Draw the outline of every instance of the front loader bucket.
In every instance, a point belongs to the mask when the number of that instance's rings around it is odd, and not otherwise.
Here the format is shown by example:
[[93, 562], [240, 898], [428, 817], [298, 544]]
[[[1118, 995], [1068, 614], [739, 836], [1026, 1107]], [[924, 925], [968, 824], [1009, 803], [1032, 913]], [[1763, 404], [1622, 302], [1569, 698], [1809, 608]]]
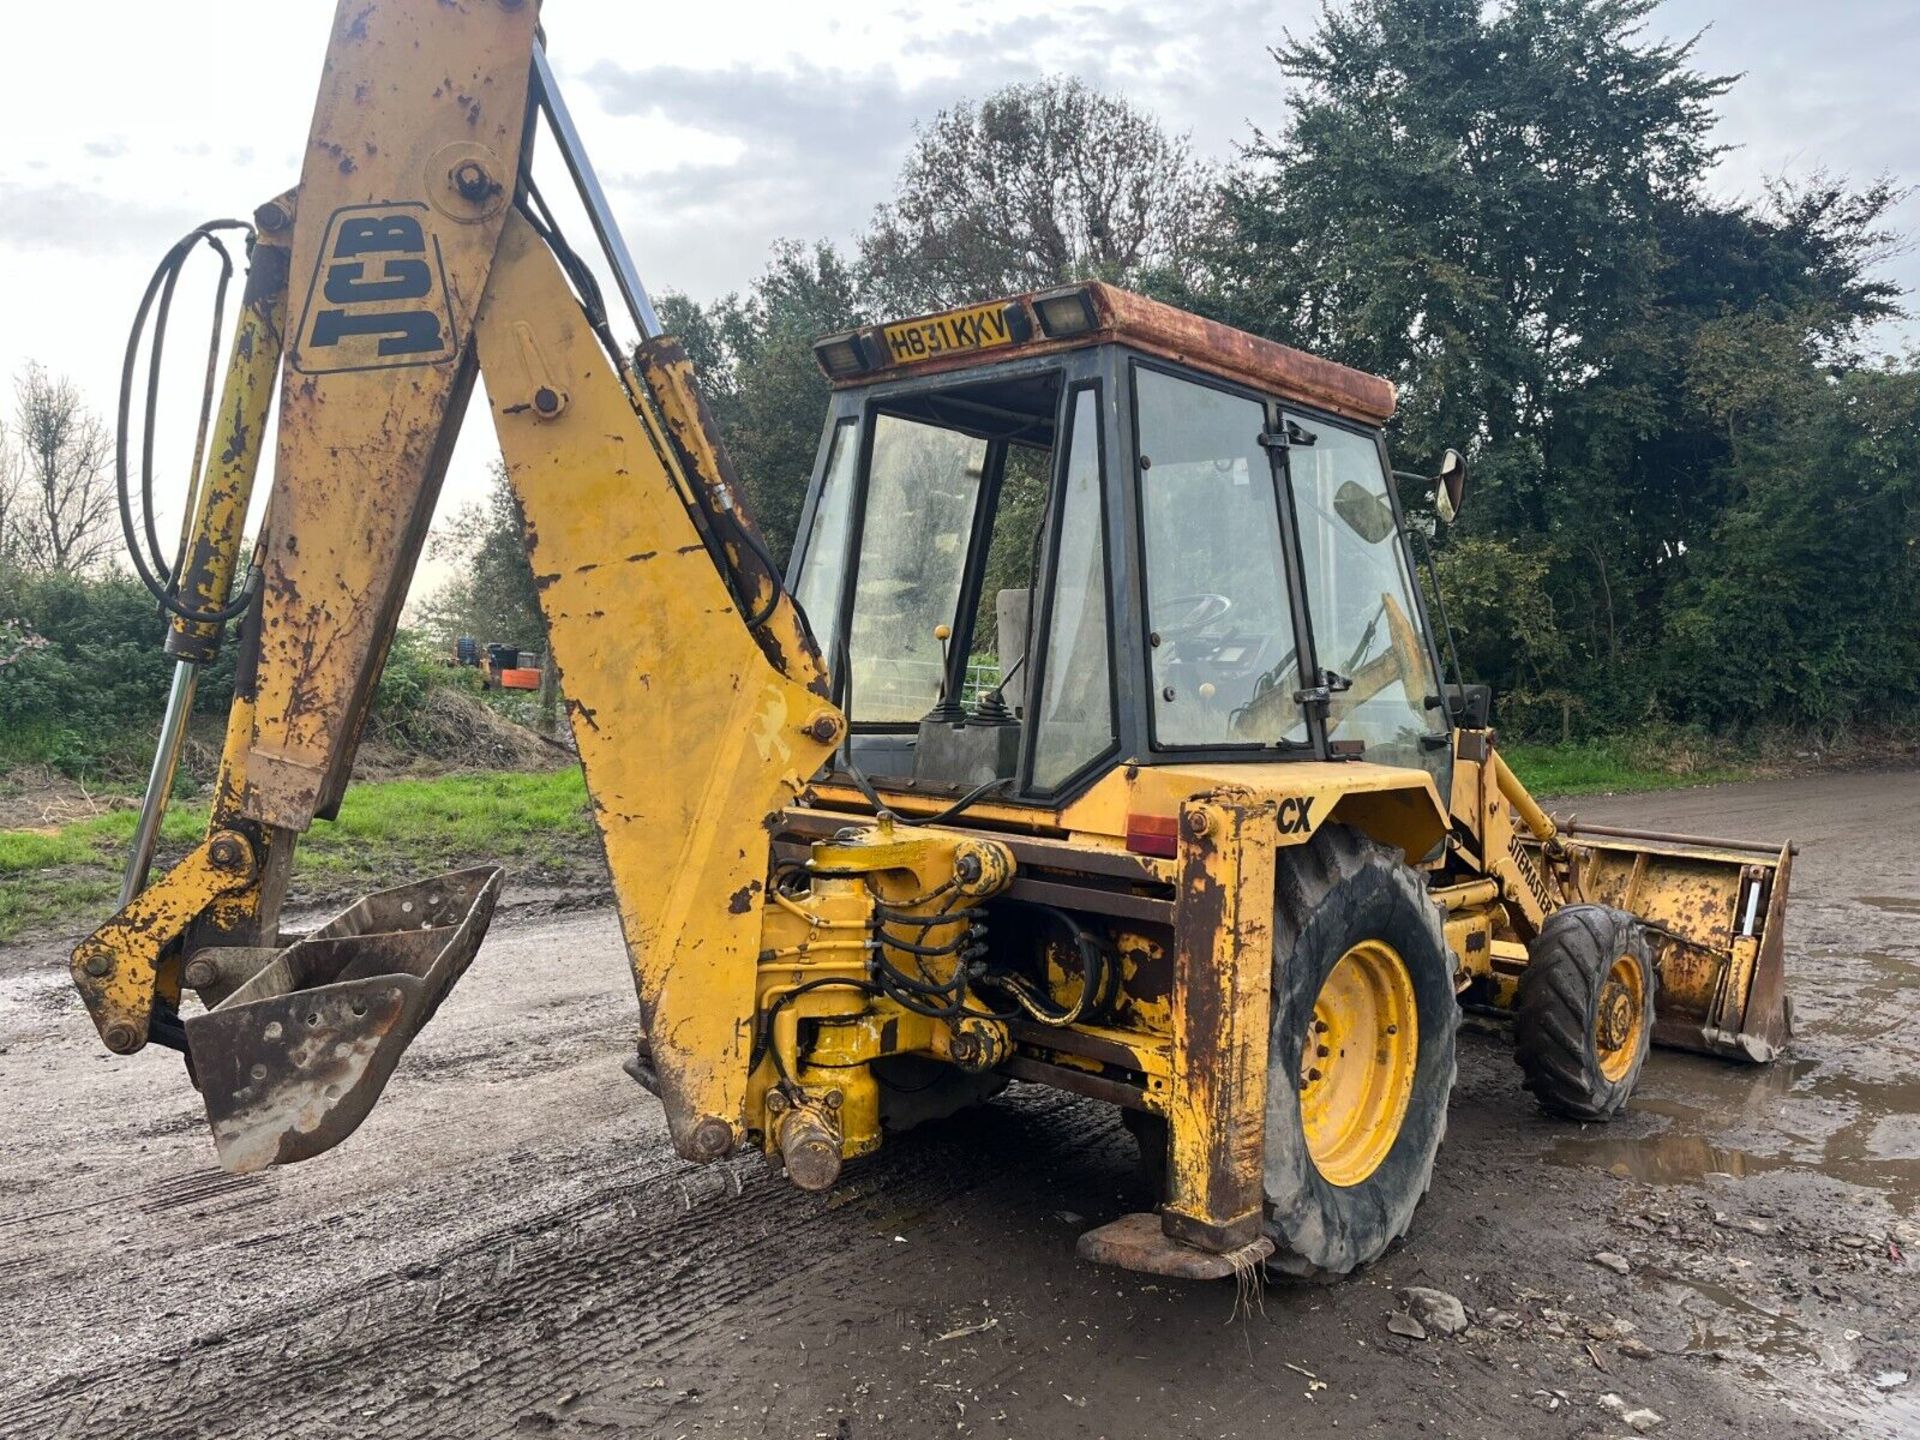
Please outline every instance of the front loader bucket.
[[273, 958], [224, 1001], [184, 1022], [191, 1059], [222, 1166], [242, 1172], [309, 1159], [347, 1138], [369, 1113], [405, 1050], [470, 963], [489, 924], [505, 875], [498, 867], [479, 867], [373, 894]]
[[1627, 911], [1645, 922], [1659, 974], [1654, 1040], [1661, 1045], [1766, 1063], [1790, 1037], [1790, 1010], [1784, 984], [1785, 913], [1793, 847], [1626, 830], [1575, 822], [1559, 827], [1569, 852], [1574, 892], [1582, 899]]

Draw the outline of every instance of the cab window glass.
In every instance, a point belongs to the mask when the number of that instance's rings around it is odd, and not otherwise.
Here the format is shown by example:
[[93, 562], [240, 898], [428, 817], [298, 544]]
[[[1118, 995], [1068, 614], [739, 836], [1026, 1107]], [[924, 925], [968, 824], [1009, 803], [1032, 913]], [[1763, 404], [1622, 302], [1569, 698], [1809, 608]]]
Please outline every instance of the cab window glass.
[[848, 418], [836, 425], [820, 492], [802, 556], [801, 567], [794, 593], [829, 668], [835, 661], [853, 490], [853, 475], [858, 456], [857, 422]]
[[1258, 441], [1266, 426], [1262, 403], [1152, 370], [1135, 371], [1139, 450], [1138, 473], [1143, 521], [1154, 734], [1162, 746], [1300, 744], [1308, 741], [1305, 716], [1293, 697], [1300, 688], [1297, 652], [1288, 598], [1276, 491], [1268, 455]]
[[1374, 438], [1318, 422], [1301, 422], [1312, 443], [1289, 447], [1287, 468], [1301, 541], [1304, 586], [1319, 667], [1335, 672], [1326, 718], [1329, 739], [1364, 742], [1366, 759], [1438, 771], [1446, 765], [1445, 748], [1421, 742], [1445, 729], [1440, 712], [1424, 703], [1436, 691], [1429, 654], [1418, 627], [1419, 613], [1386, 486], [1389, 480]]
[[875, 422], [848, 647], [851, 665], [850, 709], [853, 720], [886, 724], [916, 723], [939, 699], [943, 676], [942, 647], [935, 628], [954, 624], [984, 473], [988, 442], [960, 431], [884, 413]]
[[1067, 458], [1059, 510], [1059, 535], [1048, 634], [1045, 644], [1032, 777], [1035, 788], [1054, 789], [1113, 744], [1109, 627], [1097, 395], [1091, 388], [1077, 392], [1069, 421]]

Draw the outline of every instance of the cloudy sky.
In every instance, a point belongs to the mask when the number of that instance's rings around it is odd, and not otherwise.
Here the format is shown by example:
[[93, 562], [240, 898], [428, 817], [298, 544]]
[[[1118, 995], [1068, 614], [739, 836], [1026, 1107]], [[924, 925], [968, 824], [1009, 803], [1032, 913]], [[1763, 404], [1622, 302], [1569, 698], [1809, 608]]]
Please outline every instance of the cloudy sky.
[[[712, 0], [693, 6], [649, 6], [628, 0], [545, 0], [550, 53], [648, 285], [708, 298], [748, 284], [778, 237], [851, 239], [886, 192], [916, 119], [1011, 80], [1071, 72], [1150, 107], [1205, 155], [1226, 160], [1253, 125], [1277, 125], [1284, 90], [1264, 46], [1313, 23], [1318, 0], [1096, 0], [1042, 7], [1029, 0], [866, 0], [856, 7], [817, 0]], [[243, 214], [296, 179], [333, 0], [200, 0], [190, 8], [132, 0], [73, 0], [11, 9], [10, 78], [0, 97], [0, 263], [0, 372], [10, 375], [30, 359], [74, 378], [104, 415], [113, 412], [127, 325], [153, 263], [176, 236], [213, 215]], [[1654, 27], [1673, 37], [1705, 30], [1696, 57], [1705, 70], [1746, 75], [1721, 105], [1726, 156], [1715, 182], [1728, 196], [1755, 197], [1765, 177], [1826, 167], [1863, 181], [1884, 171], [1920, 182], [1920, 21], [1912, 0], [1668, 0]], [[450, 474], [442, 513], [481, 488], [490, 438], [478, 414]], [[189, 325], [181, 329], [177, 410], [190, 409], [197, 389]], [[1920, 289], [1920, 254], [1894, 262], [1900, 282]], [[1920, 338], [1911, 322], [1878, 337], [1891, 350]], [[1908, 199], [1898, 218], [1920, 235], [1920, 200]]]

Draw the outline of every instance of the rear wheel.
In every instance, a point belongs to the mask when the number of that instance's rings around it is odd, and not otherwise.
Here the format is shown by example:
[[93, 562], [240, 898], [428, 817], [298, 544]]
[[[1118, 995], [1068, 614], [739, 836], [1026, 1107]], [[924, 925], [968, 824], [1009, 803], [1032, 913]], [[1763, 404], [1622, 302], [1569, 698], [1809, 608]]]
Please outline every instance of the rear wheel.
[[1456, 1071], [1457, 1002], [1440, 918], [1421, 876], [1390, 851], [1343, 827], [1328, 827], [1304, 847], [1282, 853], [1279, 867], [1266, 1140], [1267, 1233], [1276, 1245], [1268, 1271], [1295, 1278], [1334, 1279], [1373, 1261], [1408, 1231], [1415, 1208], [1430, 1184]]
[[1529, 963], [1519, 982], [1514, 1014], [1516, 1058], [1525, 1075], [1525, 1084], [1547, 1112], [1584, 1121], [1608, 1121], [1625, 1107], [1648, 1051], [1655, 1012], [1657, 974], [1643, 927], [1628, 913], [1597, 905], [1573, 905], [1554, 911], [1529, 947]]
[[1630, 914], [1598, 904], [1570, 904], [1552, 913], [1526, 952], [1526, 965], [1513, 1007], [1513, 1056], [1526, 1074], [1526, 1086], [1547, 1113], [1571, 1119], [1612, 1119], [1625, 1108], [1653, 1037], [1653, 1004], [1659, 981], [1644, 929]]

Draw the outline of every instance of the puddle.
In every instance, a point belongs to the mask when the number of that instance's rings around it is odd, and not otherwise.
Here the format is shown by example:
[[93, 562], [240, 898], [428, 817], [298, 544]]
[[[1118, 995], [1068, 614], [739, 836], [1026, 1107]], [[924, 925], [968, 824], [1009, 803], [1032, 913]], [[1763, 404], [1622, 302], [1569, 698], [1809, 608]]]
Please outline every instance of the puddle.
[[1623, 1179], [1655, 1184], [1698, 1183], [1713, 1175], [1740, 1178], [1793, 1166], [1791, 1158], [1759, 1155], [1732, 1147], [1716, 1145], [1698, 1136], [1669, 1131], [1649, 1138], [1601, 1138], [1571, 1137], [1555, 1142], [1546, 1157], [1550, 1164], [1601, 1168]]
[[[1646, 1081], [1666, 1091], [1636, 1097], [1625, 1116], [1610, 1126], [1593, 1126], [1555, 1138], [1544, 1157], [1551, 1164], [1602, 1169], [1623, 1179], [1652, 1184], [1700, 1184], [1719, 1176], [1737, 1181], [1786, 1171], [1817, 1175], [1878, 1193], [1905, 1216], [1920, 1212], [1920, 1078], [1880, 1082], [1839, 1071], [1818, 1059], [1788, 1059], [1760, 1071], [1662, 1056], [1650, 1068]], [[1666, 1122], [1650, 1133], [1637, 1133], [1657, 1120]]]
[[[1884, 1366], [1860, 1375], [1855, 1331], [1830, 1331], [1797, 1315], [1759, 1304], [1722, 1285], [1650, 1266], [1636, 1274], [1636, 1284], [1685, 1317], [1690, 1332], [1682, 1353], [1717, 1359], [1736, 1367], [1746, 1380], [1774, 1395], [1788, 1412], [1827, 1424], [1842, 1417], [1854, 1421], [1863, 1435], [1904, 1437], [1920, 1433], [1920, 1395], [1911, 1387], [1909, 1372]], [[1872, 1388], [1863, 1395], [1858, 1384], [1864, 1378]], [[1808, 1385], [1815, 1377], [1828, 1383]]]
[[1908, 897], [1880, 896], [1857, 896], [1857, 903], [1894, 913], [1908, 913], [1920, 915], [1920, 899]]
[[1774, 1378], [1761, 1362], [1771, 1359], [1786, 1359], [1815, 1364], [1830, 1370], [1846, 1370], [1854, 1362], [1848, 1349], [1813, 1330], [1798, 1319], [1756, 1303], [1719, 1284], [1687, 1277], [1651, 1266], [1639, 1272], [1637, 1284], [1659, 1290], [1663, 1299], [1687, 1317], [1692, 1331], [1685, 1353], [1736, 1358], [1736, 1352], [1753, 1358], [1744, 1370], [1750, 1379], [1765, 1380]]

